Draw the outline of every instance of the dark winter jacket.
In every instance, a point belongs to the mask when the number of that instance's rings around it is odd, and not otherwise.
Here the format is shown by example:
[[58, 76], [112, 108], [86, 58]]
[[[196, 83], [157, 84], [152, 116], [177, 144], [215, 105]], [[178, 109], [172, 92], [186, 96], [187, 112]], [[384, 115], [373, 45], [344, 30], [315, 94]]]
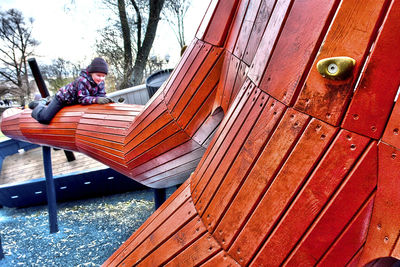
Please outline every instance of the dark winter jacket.
[[92, 104], [97, 103], [97, 97], [104, 97], [106, 94], [104, 81], [98, 84], [95, 83], [90, 75], [86, 70], [82, 70], [79, 77], [73, 82], [59, 89], [56, 95], [57, 99], [64, 105], [77, 104]]

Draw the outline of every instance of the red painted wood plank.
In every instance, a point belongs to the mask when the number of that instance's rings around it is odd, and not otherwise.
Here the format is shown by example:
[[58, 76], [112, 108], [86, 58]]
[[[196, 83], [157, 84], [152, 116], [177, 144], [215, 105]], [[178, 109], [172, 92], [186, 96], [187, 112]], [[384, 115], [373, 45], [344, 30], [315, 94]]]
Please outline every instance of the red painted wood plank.
[[204, 41], [213, 45], [217, 46], [221, 46], [225, 43], [227, 34], [236, 11], [237, 6], [240, 1], [238, 0], [219, 0], [216, 9], [214, 10], [213, 17], [208, 25], [207, 29], [204, 35]]
[[204, 148], [199, 147], [199, 145], [194, 142], [190, 140], [183, 144], [172, 149], [163, 155], [152, 159], [152, 160], [146, 162], [131, 170], [131, 175], [135, 176], [153, 169], [175, 161], [180, 158], [186, 156], [186, 154], [190, 154], [194, 153], [195, 155], [199, 155], [204, 153]]
[[394, 247], [394, 248], [391, 254], [391, 257], [394, 257], [399, 259], [400, 257], [400, 232], [399, 235], [397, 238], [397, 242]]
[[215, 195], [204, 213], [203, 219], [210, 232], [212, 233], [217, 223], [225, 212], [234, 197], [237, 193], [244, 178], [256, 160], [266, 142], [270, 137], [274, 129], [284, 110], [285, 106], [279, 102], [271, 98], [266, 97], [266, 93], [261, 96], [266, 98], [261, 103], [263, 106], [263, 110], [261, 114], [245, 142], [228, 173], [227, 173]]
[[[179, 207], [175, 213], [173, 214], [149, 235], [149, 237], [142, 241], [139, 246], [131, 247], [127, 247], [125, 251], [126, 255], [122, 258], [117, 258], [117, 262], [118, 261], [128, 266], [132, 266], [137, 264], [143, 260], [168, 239], [176, 233], [176, 230], [183, 228], [188, 223], [191, 221], [197, 226], [191, 229], [195, 229], [198, 227], [201, 227], [201, 220], [198, 222], [199, 219], [192, 220], [196, 215], [196, 211], [192, 203], [186, 201], [183, 205]], [[206, 230], [204, 226], [201, 228], [199, 228], [199, 233], [204, 233]]]
[[[379, 35], [368, 60], [367, 65], [345, 117], [342, 127], [371, 137], [379, 140], [381, 136], [393, 105], [400, 81], [399, 73], [400, 69], [400, 52], [397, 48], [396, 44], [400, 38], [400, 33], [397, 27], [400, 23], [400, 1], [393, 1]], [[381, 91], [384, 87], [384, 93]]]
[[377, 143], [372, 142], [348, 177], [338, 190], [313, 224], [308, 230], [291, 254], [284, 265], [287, 266], [314, 266], [318, 261], [337, 238], [351, 219], [365, 202], [369, 199], [376, 187], [377, 177]]
[[191, 186], [192, 192], [196, 192], [196, 188], [208, 167], [211, 163], [213, 159], [216, 155], [230, 128], [231, 128], [235, 118], [243, 107], [252, 91], [255, 86], [252, 85], [248, 87], [243, 87], [241, 91], [241, 97], [236, 99], [234, 107], [230, 109], [228, 113], [225, 117], [215, 136], [213, 141], [209, 146], [203, 159], [200, 163], [193, 176]]
[[286, 104], [291, 105], [298, 90], [302, 85], [302, 77], [308, 72], [320, 41], [321, 37], [329, 23], [329, 18], [332, 12], [334, 12], [337, 1], [331, 0], [322, 2], [317, 0], [315, 1], [296, 1], [292, 6], [291, 10], [267, 67], [260, 83], [260, 88]]
[[166, 267], [171, 266], [183, 267], [192, 266], [196, 266], [200, 264], [212, 256], [216, 253], [221, 250], [220, 246], [210, 234], [206, 233], [197, 240], [190, 246], [182, 252], [174, 257], [165, 265]]
[[[183, 226], [178, 232], [173, 235], [167, 240], [160, 245], [152, 254], [142, 260], [137, 266], [162, 266], [171, 259], [177, 254], [184, 250], [189, 246], [195, 242], [198, 238], [206, 232], [206, 230], [199, 217], [197, 216]], [[207, 246], [203, 246], [199, 248], [199, 251], [196, 251], [198, 256], [202, 253], [212, 253], [220, 248], [216, 242], [212, 238], [209, 234], [209, 241]]]
[[169, 137], [164, 140], [160, 140], [158, 143], [151, 147], [144, 147], [142, 154], [137, 155], [135, 154], [139, 152], [135, 150], [131, 154], [126, 154], [125, 158], [126, 160], [131, 159], [127, 163], [127, 168], [131, 169], [131, 170], [140, 165], [159, 156], [162, 158], [165, 152], [173, 149], [186, 142], [190, 140], [187, 135], [183, 132], [179, 132]]
[[374, 196], [371, 196], [370, 198], [364, 205], [355, 217], [349, 224], [347, 228], [335, 242], [332, 246], [320, 261], [319, 261], [317, 266], [347, 266], [347, 263], [352, 260], [353, 256], [358, 252], [365, 242], [369, 224], [372, 212]]
[[223, 50], [223, 55], [222, 53], [223, 61], [223, 62], [221, 70], [220, 79], [218, 85], [216, 97], [213, 109], [214, 110], [220, 107], [224, 110], [225, 114], [226, 112], [227, 114], [228, 106], [226, 105], [221, 104], [224, 102], [223, 99], [225, 87], [225, 84], [227, 79], [229, 67], [230, 57], [232, 56], [231, 53], [230, 53], [225, 50]]
[[391, 114], [382, 138], [382, 141], [391, 145], [397, 148], [400, 148], [400, 101], [397, 101], [395, 104]]
[[322, 154], [336, 132], [335, 128], [315, 119], [312, 119], [301, 137], [286, 161], [264, 195], [261, 195], [262, 198], [244, 227], [241, 231], [229, 250], [229, 254], [241, 264], [247, 264], [262, 244], [263, 240], [272, 229], [273, 226], [292, 200], [296, 193], [307, 178], [318, 159]]
[[237, 72], [234, 85], [232, 90], [230, 93], [230, 97], [229, 101], [228, 106], [229, 107], [237, 95], [241, 87], [245, 84], [247, 76], [246, 75], [248, 70], [248, 66], [243, 62], [240, 62]]
[[[242, 59], [251, 33], [257, 15], [261, 4], [261, 1], [257, 1], [253, 0], [254, 1], [250, 1], [246, 11], [246, 14], [242, 23], [241, 29], [239, 33], [235, 47], [233, 51], [233, 54], [240, 59]], [[273, 2], [275, 1], [271, 1], [269, 2]]]
[[248, 66], [250, 66], [261, 40], [263, 34], [270, 18], [276, 1], [262, 0], [261, 5], [259, 10], [252, 30], [244, 53], [242, 59]]
[[198, 29], [196, 33], [196, 38], [200, 39], [202, 40], [209, 24], [210, 24], [212, 18], [214, 13], [217, 6], [218, 0], [211, 0], [209, 5], [204, 16], [203, 17]]
[[196, 74], [192, 77], [188, 76], [187, 79], [191, 79], [186, 83], [181, 85], [176, 94], [173, 96], [168, 104], [168, 106], [171, 111], [172, 115], [176, 118], [180, 116], [182, 112], [187, 106], [191, 100], [196, 99], [197, 95], [202, 93], [203, 90], [209, 90], [213, 88], [218, 81], [220, 75], [223, 59], [220, 55], [221, 55], [221, 49], [214, 48], [210, 48], [211, 50], [200, 66], [199, 65]]
[[215, 238], [221, 243], [224, 249], [228, 249], [240, 229], [248, 218], [249, 214], [256, 204], [262, 194], [269, 185], [279, 168], [283, 163], [295, 142], [299, 137], [305, 125], [308, 121], [308, 116], [300, 113], [292, 109], [288, 109], [279, 123], [271, 138], [262, 152], [255, 165], [249, 174], [237, 195], [228, 209], [222, 220], [217, 227], [214, 233]]
[[[371, 40], [375, 35], [377, 28], [380, 15], [384, 8], [385, 0], [367, 0], [362, 2], [355, 0], [346, 0], [342, 2], [315, 61], [300, 94], [295, 106], [298, 109], [327, 122], [334, 125], [338, 125], [344, 113], [353, 91], [354, 84], [357, 80], [357, 76], [364, 61], [364, 57], [368, 54]], [[316, 65], [319, 60], [337, 56], [347, 56], [356, 60], [356, 64], [350, 77], [344, 80], [336, 81], [325, 78], [317, 71]]]
[[[262, 76], [268, 64], [275, 43], [279, 36], [280, 31], [289, 8], [291, 0], [284, 0], [282, 1], [277, 1], [273, 11], [269, 20], [265, 31], [259, 44], [249, 70], [248, 77], [257, 85], [259, 85]], [[287, 59], [285, 57], [285, 62]], [[263, 87], [260, 88], [263, 89]]]
[[198, 40], [195, 46], [188, 56], [187, 60], [184, 63], [182, 67], [185, 71], [178, 72], [176, 77], [169, 83], [167, 85], [163, 91], [165, 102], [169, 104], [171, 97], [175, 95], [177, 90], [181, 87], [185, 88], [187, 86], [181, 83], [183, 80], [187, 84], [190, 80], [186, 79], [186, 82], [184, 77], [193, 77], [194, 73], [198, 70], [198, 68], [203, 61], [211, 47], [210, 45]]
[[379, 159], [378, 182], [376, 197], [372, 218], [367, 238], [360, 263], [361, 266], [376, 258], [389, 256], [393, 250], [400, 232], [400, 212], [399, 214], [400, 206], [400, 171], [400, 151], [381, 142], [378, 147], [379, 154], [378, 155]]
[[314, 220], [346, 175], [351, 169], [353, 165], [364, 150], [368, 143], [369, 139], [365, 137], [343, 130], [338, 135], [314, 171], [305, 185], [291, 205], [287, 212], [268, 238], [252, 263], [256, 265], [268, 262], [271, 266], [277, 266], [281, 264], [294, 246]]
[[238, 58], [231, 54], [230, 58], [227, 75], [226, 77], [225, 84], [223, 90], [223, 94], [222, 99], [221, 106], [227, 110], [228, 110], [230, 106], [235, 83], [241, 62]]
[[192, 136], [192, 140], [198, 143], [204, 147], [205, 148], [207, 148], [215, 133], [217, 131], [220, 124], [224, 117], [224, 113], [222, 109], [218, 107], [218, 109], [212, 111], [212, 112], [207, 118], [200, 126]]
[[[232, 156], [227, 153], [231, 146], [233, 141], [239, 133], [239, 135], [248, 132], [242, 128], [242, 126], [256, 101], [254, 101], [259, 95], [261, 91], [256, 89], [245, 99], [246, 101], [243, 106], [240, 110], [238, 110], [237, 116], [231, 118], [234, 120], [234, 121], [226, 134], [221, 142], [217, 152], [207, 168], [213, 171], [206, 172], [199, 182], [192, 194], [194, 201], [198, 202], [203, 191], [207, 187], [210, 182], [213, 183], [217, 182], [216, 179], [218, 179], [218, 183], [222, 177], [219, 177], [214, 174], [220, 164], [221, 160], [225, 160], [230, 165], [232, 159], [228, 160], [225, 158]], [[201, 215], [204, 210], [204, 206], [207, 202], [203, 204], [199, 203], [196, 207]], [[238, 147], [233, 146], [233, 147], [230, 153], [236, 154]], [[213, 179], [211, 182], [211, 177]]]
[[171, 197], [166, 200], [161, 207], [154, 212], [146, 221], [146, 222], [139, 227], [132, 236], [129, 237], [127, 241], [122, 244], [104, 264], [107, 266], [111, 265], [115, 265], [125, 258], [129, 253], [129, 249], [135, 247], [139, 245], [153, 232], [158, 228], [183, 204], [190, 198], [190, 189], [188, 181], [187, 181], [172, 194]]
[[[205, 210], [211, 201], [213, 196], [220, 186], [223, 180], [229, 171], [233, 163], [237, 159], [238, 155], [248, 136], [262, 112], [265, 102], [265, 96], [263, 100], [259, 94], [255, 94], [250, 103], [247, 103], [243, 110], [246, 117], [241, 117], [244, 115], [240, 114], [238, 120], [245, 123], [237, 126], [241, 128], [236, 129], [235, 124], [230, 132], [235, 135], [233, 141], [232, 139], [231, 144], [225, 151], [225, 156], [220, 160], [213, 173], [212, 176], [201, 195], [196, 207], [200, 215], [205, 215]], [[249, 105], [249, 109], [245, 108]], [[207, 225], [210, 226], [209, 222]], [[220, 151], [221, 155], [222, 151]]]
[[200, 265], [201, 266], [206, 267], [225, 266], [227, 267], [240, 266], [235, 260], [228, 255], [225, 251], [221, 251], [212, 258], [206, 262]]
[[244, 18], [246, 14], [247, 8], [251, 0], [241, 0], [239, 4], [233, 21], [231, 27], [230, 31], [229, 31], [226, 43], [224, 46], [226, 50], [227, 51], [231, 54], [233, 54], [234, 48], [238, 39]]

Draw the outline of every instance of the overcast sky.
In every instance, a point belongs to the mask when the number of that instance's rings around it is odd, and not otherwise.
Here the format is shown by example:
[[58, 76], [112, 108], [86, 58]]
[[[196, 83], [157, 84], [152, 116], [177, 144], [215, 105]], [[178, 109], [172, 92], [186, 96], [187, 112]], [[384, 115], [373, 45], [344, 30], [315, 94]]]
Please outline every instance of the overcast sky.
[[[106, 22], [107, 10], [100, 10], [103, 6], [99, 0], [1, 0], [0, 7], [3, 11], [12, 8], [20, 9], [26, 19], [30, 17], [34, 18], [33, 29], [33, 37], [41, 43], [34, 51], [40, 56], [35, 57], [39, 63], [43, 63], [50, 64], [51, 60], [60, 57], [76, 63], [88, 64], [96, 51], [94, 45], [97, 35], [97, 30], [103, 28]], [[171, 57], [171, 67], [178, 61], [180, 49], [173, 32], [168, 24], [165, 22], [159, 25], [155, 42], [155, 49], [153, 50], [157, 56], [163, 57], [168, 53]], [[210, 0], [192, 0], [192, 4], [188, 11], [185, 23], [186, 40], [189, 44], [194, 36], [198, 26], [209, 4]], [[75, 2], [71, 9], [71, 2]]]

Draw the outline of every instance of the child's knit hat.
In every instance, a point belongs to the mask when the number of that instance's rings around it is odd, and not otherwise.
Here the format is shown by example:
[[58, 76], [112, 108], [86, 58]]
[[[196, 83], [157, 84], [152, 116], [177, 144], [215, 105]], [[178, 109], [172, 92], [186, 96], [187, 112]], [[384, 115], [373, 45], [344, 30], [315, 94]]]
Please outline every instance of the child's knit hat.
[[94, 58], [90, 65], [87, 67], [87, 71], [90, 73], [94, 73], [97, 72], [107, 74], [108, 72], [108, 66], [104, 59], [97, 57], [98, 58]]

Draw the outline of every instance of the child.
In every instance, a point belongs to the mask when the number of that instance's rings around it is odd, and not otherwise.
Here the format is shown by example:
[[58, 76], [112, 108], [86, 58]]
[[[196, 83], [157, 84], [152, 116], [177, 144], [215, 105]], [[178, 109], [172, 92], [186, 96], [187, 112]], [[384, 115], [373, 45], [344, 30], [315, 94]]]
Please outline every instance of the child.
[[108, 66], [104, 59], [98, 57], [93, 60], [86, 70], [82, 70], [79, 77], [73, 82], [59, 89], [59, 90], [48, 104], [48, 97], [38, 101], [34, 101], [29, 104], [29, 108], [33, 109], [31, 116], [41, 123], [45, 124], [49, 124], [52, 119], [60, 109], [67, 105], [82, 104], [104, 104], [113, 102], [114, 101], [106, 96], [105, 87], [105, 78], [108, 72]]

